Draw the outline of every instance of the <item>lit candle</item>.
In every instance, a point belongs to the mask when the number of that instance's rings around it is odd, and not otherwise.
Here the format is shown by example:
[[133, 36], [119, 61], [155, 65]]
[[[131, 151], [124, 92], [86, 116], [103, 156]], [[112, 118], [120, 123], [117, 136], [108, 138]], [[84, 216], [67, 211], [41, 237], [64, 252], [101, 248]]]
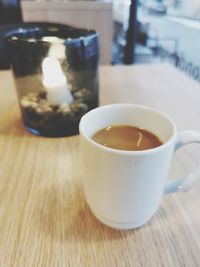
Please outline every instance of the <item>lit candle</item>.
[[65, 76], [62, 71], [60, 64], [57, 58], [51, 57], [47, 57], [43, 60], [42, 64], [43, 80], [43, 84], [46, 90], [47, 94], [47, 99], [51, 104], [58, 105], [64, 103], [70, 104], [73, 100], [72, 94], [71, 93], [68, 88], [67, 84], [67, 80]]
[[43, 38], [42, 36], [42, 41], [47, 42], [50, 44], [48, 52], [48, 57], [54, 57], [58, 59], [62, 59], [65, 58], [65, 48], [64, 39], [58, 38], [60, 37], [52, 36], [44, 36]]

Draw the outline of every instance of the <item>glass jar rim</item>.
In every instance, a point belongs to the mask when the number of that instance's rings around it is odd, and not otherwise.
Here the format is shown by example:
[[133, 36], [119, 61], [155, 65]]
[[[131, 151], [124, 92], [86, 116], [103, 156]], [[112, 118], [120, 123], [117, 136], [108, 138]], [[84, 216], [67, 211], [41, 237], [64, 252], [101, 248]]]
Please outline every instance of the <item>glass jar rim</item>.
[[98, 37], [99, 33], [94, 30], [91, 30], [80, 28], [73, 27], [68, 25], [51, 23], [25, 23], [25, 24], [11, 30], [5, 35], [5, 39], [9, 42], [13, 43], [17, 42], [21, 42], [44, 43], [67, 43], [80, 42], [81, 40], [90, 39]]

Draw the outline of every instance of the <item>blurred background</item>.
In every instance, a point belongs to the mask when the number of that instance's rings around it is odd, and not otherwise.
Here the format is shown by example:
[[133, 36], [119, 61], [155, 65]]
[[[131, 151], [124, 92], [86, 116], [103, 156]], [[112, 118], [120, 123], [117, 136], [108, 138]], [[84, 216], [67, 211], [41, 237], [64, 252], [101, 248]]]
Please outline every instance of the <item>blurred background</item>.
[[9, 28], [17, 23], [34, 22], [53, 22], [66, 24], [74, 26], [97, 30], [100, 34], [100, 42], [101, 64], [142, 64], [167, 62], [184, 72], [195, 80], [200, 82], [200, 55], [199, 51], [200, 43], [200, 0], [137, 0], [133, 1], [129, 0], [107, 0], [103, 1], [73, 0], [68, 1], [64, 0], [0, 0], [0, 68], [8, 68], [7, 60], [4, 49], [3, 36]]
[[126, 42], [131, 40], [127, 38], [127, 30], [133, 35], [132, 42], [134, 49], [133, 61], [137, 63], [168, 62], [186, 73], [196, 80], [200, 82], [200, 55], [198, 50], [200, 46], [200, 0], [144, 0], [132, 1], [136, 5], [136, 10], [132, 9], [135, 16], [134, 31], [129, 31], [132, 23], [128, 19], [130, 15], [130, 1], [128, 0], [122, 1], [117, 0], [113, 1], [114, 7], [114, 23], [115, 32], [113, 46], [113, 61], [117, 63], [124, 61], [124, 53], [130, 53], [130, 48]]

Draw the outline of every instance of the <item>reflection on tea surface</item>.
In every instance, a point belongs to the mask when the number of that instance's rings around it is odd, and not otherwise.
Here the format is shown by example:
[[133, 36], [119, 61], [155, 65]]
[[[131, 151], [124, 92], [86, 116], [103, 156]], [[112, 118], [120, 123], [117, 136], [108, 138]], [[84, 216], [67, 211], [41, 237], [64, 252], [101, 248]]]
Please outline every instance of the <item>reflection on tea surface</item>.
[[115, 149], [131, 151], [145, 150], [154, 148], [159, 146], [163, 144], [163, 142], [155, 135], [147, 130], [132, 126], [126, 125], [122, 125], [118, 126], [114, 125], [102, 129], [93, 135], [92, 139], [96, 142], [104, 146], [109, 147]]

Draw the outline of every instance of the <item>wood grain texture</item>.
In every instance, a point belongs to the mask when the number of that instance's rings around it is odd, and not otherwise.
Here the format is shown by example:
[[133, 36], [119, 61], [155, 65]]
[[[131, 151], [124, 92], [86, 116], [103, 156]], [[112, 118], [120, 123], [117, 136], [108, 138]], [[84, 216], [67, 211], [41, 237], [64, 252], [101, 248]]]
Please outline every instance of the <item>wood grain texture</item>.
[[[160, 208], [149, 223], [137, 230], [119, 231], [111, 229], [103, 225], [94, 218], [85, 202], [81, 181], [81, 171], [79, 167], [79, 136], [64, 138], [49, 138], [39, 137], [29, 134], [23, 126], [10, 71], [0, 71], [0, 112], [1, 116], [0, 131], [0, 267], [48, 267], [81, 266], [88, 267], [145, 266], [149, 267], [166, 266], [180, 266], [195, 267], [200, 265], [200, 194], [186, 193], [179, 193], [164, 196]], [[101, 104], [121, 102], [143, 104], [159, 109], [173, 118], [177, 125], [178, 130], [187, 129], [200, 130], [200, 86], [196, 83], [168, 65], [152, 65], [146, 66], [117, 67], [101, 67], [100, 72], [100, 92]], [[179, 152], [174, 158], [169, 176], [174, 177], [188, 173], [200, 162], [200, 147], [191, 145]]]

